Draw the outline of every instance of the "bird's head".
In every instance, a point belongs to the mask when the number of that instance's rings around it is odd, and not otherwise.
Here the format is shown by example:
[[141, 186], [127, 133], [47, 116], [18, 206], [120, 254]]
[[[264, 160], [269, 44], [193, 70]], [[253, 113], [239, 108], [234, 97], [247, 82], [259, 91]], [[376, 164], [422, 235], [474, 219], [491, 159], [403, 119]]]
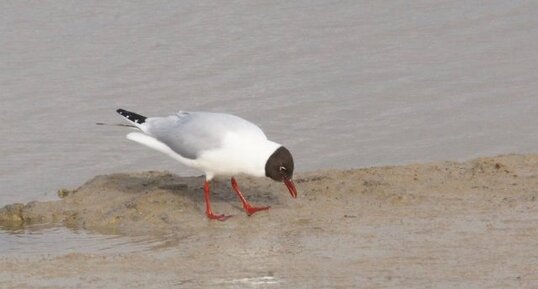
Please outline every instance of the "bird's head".
[[279, 182], [283, 182], [287, 187], [292, 197], [295, 198], [297, 197], [297, 191], [294, 184], [292, 180], [294, 167], [294, 164], [292, 156], [288, 149], [282, 146], [280, 146], [268, 159], [265, 166], [265, 170], [266, 176], [274, 180]]

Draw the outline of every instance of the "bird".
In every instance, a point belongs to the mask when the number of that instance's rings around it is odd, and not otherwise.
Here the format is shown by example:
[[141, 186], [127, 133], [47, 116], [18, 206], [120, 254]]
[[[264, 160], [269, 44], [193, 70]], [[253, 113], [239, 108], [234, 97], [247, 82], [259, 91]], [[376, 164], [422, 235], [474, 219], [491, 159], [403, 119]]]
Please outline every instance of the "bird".
[[148, 117], [120, 108], [115, 111], [140, 131], [128, 133], [126, 138], [165, 154], [186, 166], [203, 172], [205, 176], [204, 186], [205, 212], [207, 217], [211, 220], [225, 221], [232, 216], [214, 213], [211, 207], [210, 194], [210, 182], [217, 176], [225, 176], [230, 177], [231, 185], [242, 204], [248, 217], [259, 211], [269, 210], [270, 206], [258, 207], [252, 206], [243, 195], [234, 176], [239, 175], [247, 175], [257, 177], [267, 177], [273, 180], [284, 184], [293, 198], [297, 198], [297, 190], [293, 181], [294, 163], [291, 152], [284, 146], [268, 139], [264, 133], [257, 125], [238, 116], [225, 113], [189, 111], [181, 111], [172, 115], [161, 117]]

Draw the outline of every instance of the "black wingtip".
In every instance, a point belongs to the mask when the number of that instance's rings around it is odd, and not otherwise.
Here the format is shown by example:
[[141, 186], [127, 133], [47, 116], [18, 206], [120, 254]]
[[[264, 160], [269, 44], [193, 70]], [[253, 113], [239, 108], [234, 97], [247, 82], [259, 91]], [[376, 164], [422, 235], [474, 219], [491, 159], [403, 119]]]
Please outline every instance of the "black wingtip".
[[146, 121], [146, 117], [133, 112], [128, 111], [120, 108], [116, 110], [117, 113], [124, 117], [128, 120], [135, 124], [142, 124]]

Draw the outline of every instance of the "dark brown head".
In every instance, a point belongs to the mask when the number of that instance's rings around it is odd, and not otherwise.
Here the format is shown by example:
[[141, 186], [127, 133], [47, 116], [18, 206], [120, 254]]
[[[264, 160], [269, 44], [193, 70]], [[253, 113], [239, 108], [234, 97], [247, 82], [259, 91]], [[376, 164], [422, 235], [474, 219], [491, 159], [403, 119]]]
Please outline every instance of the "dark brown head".
[[292, 180], [294, 167], [294, 164], [292, 156], [288, 149], [282, 146], [281, 146], [271, 155], [267, 161], [265, 166], [265, 170], [266, 176], [276, 181], [283, 182], [287, 187], [292, 197], [295, 198], [297, 197], [297, 191], [294, 184]]

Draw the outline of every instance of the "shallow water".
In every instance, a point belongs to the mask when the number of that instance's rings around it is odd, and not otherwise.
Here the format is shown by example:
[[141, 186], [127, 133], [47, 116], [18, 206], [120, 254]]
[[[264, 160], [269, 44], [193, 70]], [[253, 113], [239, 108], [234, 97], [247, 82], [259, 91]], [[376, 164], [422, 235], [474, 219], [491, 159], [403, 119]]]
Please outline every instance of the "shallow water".
[[152, 236], [154, 237], [142, 236], [137, 237], [129, 236], [130, 237], [111, 234], [101, 234], [93, 233], [80, 229], [70, 229], [61, 226], [43, 225], [33, 225], [22, 228], [10, 228], [0, 227], [3, 232], [0, 242], [0, 257], [33, 258], [37, 256], [45, 255], [51, 257], [72, 253], [100, 253], [104, 254], [119, 253], [139, 252], [162, 246], [167, 240], [167, 236]]
[[235, 113], [260, 125], [272, 140], [285, 144], [294, 154], [298, 170], [359, 167], [443, 159], [467, 159], [475, 156], [508, 153], [536, 152], [538, 136], [535, 131], [538, 118], [538, 4], [534, 1], [498, 1], [485, 2], [453, 1], [348, 1], [338, 2], [322, 1], [205, 3], [197, 1], [184, 1], [133, 3], [120, 1], [103, 3], [58, 1], [25, 3], [20, 1], [0, 3], [0, 101], [0, 136], [3, 141], [0, 147], [0, 205], [33, 200], [54, 199], [56, 189], [75, 187], [95, 175], [122, 171], [167, 170], [186, 175], [196, 174], [164, 156], [125, 140], [125, 128], [96, 126], [95, 122], [119, 122], [114, 110], [121, 106], [149, 116], [171, 114], [178, 110], [205, 110]]

